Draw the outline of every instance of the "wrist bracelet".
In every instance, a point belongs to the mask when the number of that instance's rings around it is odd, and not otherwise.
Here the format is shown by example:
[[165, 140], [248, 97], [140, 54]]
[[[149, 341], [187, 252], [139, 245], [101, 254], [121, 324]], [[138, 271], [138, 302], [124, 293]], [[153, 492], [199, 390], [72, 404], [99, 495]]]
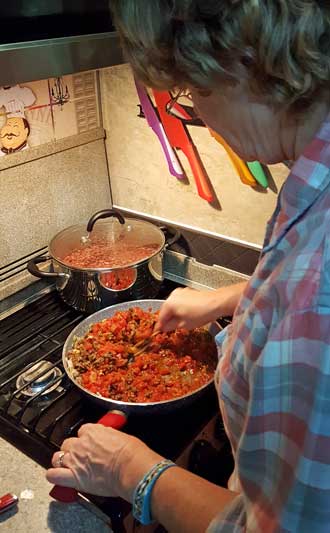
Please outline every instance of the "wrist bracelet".
[[138, 484], [134, 492], [133, 499], [133, 515], [141, 524], [146, 525], [153, 523], [153, 520], [151, 514], [151, 495], [154, 484], [162, 473], [169, 468], [177, 465], [169, 460], [165, 459], [153, 466]]

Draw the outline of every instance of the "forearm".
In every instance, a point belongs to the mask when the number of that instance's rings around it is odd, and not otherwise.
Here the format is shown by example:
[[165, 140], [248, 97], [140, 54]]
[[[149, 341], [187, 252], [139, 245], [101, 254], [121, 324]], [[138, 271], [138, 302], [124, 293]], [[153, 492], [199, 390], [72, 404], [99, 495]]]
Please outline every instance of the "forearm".
[[190, 533], [201, 533], [205, 531], [214, 517], [224, 509], [238, 494], [217, 486], [179, 467], [169, 469], [163, 473], [157, 481], [153, 489], [151, 500], [152, 515], [158, 522], [162, 524], [169, 533], [189, 532]]
[[181, 288], [174, 290], [161, 307], [158, 320], [154, 328], [162, 331], [170, 331], [179, 328], [193, 329], [214, 321], [221, 316], [231, 316], [234, 312], [247, 282], [241, 282], [241, 283], [224, 286], [216, 290], [199, 290], [188, 288]]
[[214, 320], [220, 316], [232, 316], [236, 308], [240, 298], [247, 284], [247, 281], [241, 282], [241, 283], [225, 286], [211, 292], [209, 297], [210, 299], [210, 310], [212, 314], [212, 320]]

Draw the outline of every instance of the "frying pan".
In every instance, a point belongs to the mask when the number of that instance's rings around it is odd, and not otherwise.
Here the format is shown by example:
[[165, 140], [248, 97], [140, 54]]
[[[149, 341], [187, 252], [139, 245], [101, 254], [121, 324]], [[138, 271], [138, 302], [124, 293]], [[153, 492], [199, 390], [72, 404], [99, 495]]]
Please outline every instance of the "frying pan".
[[[101, 310], [89, 316], [75, 327], [67, 338], [63, 348], [62, 358], [65, 371], [72, 382], [87, 396], [93, 401], [105, 408], [108, 412], [97, 422], [107, 427], [112, 427], [116, 429], [121, 429], [125, 424], [129, 415], [150, 415], [167, 413], [186, 406], [195, 401], [208, 390], [210, 386], [213, 386], [213, 377], [205, 384], [192, 392], [175, 399], [150, 403], [141, 403], [125, 402], [103, 397], [91, 392], [83, 387], [76, 378], [72, 364], [68, 358], [68, 354], [72, 348], [76, 337], [81, 337], [85, 335], [92, 324], [102, 321], [104, 319], [112, 317], [117, 311], [126, 311], [132, 307], [139, 307], [145, 311], [149, 311], [154, 312], [160, 309], [165, 300], [147, 299], [149, 300], [138, 300], [117, 304]], [[68, 503], [76, 500], [78, 496], [75, 490], [62, 487], [54, 487], [50, 493], [52, 497], [60, 501]], [[214, 336], [221, 330], [221, 326], [214, 322], [209, 325], [210, 334]]]

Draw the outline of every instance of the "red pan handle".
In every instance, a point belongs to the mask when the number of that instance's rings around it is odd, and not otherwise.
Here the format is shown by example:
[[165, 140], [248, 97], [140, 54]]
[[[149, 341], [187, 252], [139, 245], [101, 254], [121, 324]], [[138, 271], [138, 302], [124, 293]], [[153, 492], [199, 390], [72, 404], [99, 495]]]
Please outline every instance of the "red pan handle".
[[202, 166], [199, 157], [195, 148], [191, 143], [186, 143], [186, 145], [182, 148], [188, 160], [192, 170], [194, 177], [196, 185], [197, 191], [200, 197], [210, 203], [214, 201], [213, 193], [209, 184], [208, 179]]
[[[63, 503], [72, 503], [78, 500], [78, 494], [77, 490], [69, 487], [64, 487], [56, 485], [51, 489], [49, 495], [54, 499]], [[127, 418], [125, 414], [120, 411], [110, 411], [103, 416], [97, 423], [105, 426], [106, 427], [111, 427], [115, 429], [120, 429], [126, 424]]]

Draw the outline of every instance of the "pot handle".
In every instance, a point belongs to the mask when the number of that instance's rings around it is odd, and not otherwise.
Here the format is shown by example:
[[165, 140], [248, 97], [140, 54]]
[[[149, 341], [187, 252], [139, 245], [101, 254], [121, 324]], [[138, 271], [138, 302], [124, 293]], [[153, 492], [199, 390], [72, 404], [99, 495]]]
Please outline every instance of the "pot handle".
[[[49, 494], [52, 498], [63, 503], [71, 503], [77, 501], [78, 497], [78, 493], [76, 489], [68, 487], [63, 487], [56, 484], [51, 490]], [[105, 414], [97, 423], [105, 426], [106, 427], [111, 427], [115, 429], [120, 429], [126, 424], [127, 418], [125, 414], [120, 411], [114, 410]]]
[[64, 272], [60, 273], [52, 272], [45, 272], [40, 270], [37, 265], [44, 262], [48, 261], [52, 258], [49, 256], [40, 256], [32, 259], [28, 261], [27, 268], [28, 272], [32, 275], [39, 278], [51, 278], [66, 277], [68, 276]]
[[181, 233], [179, 230], [172, 226], [160, 226], [159, 229], [164, 233], [166, 242], [165, 246], [168, 247], [172, 245], [177, 242], [180, 238], [181, 237]]
[[87, 232], [89, 233], [92, 231], [95, 224], [99, 219], [111, 217], [116, 217], [120, 223], [121, 224], [125, 224], [125, 220], [121, 213], [113, 209], [105, 209], [100, 211], [99, 211], [93, 215], [92, 216], [89, 220], [87, 224]]

